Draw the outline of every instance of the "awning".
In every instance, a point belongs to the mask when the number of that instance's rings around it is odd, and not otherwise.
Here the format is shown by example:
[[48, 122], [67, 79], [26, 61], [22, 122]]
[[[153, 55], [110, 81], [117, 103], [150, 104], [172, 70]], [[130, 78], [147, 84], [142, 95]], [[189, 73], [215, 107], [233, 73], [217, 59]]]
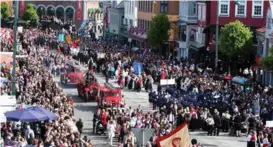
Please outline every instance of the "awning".
[[196, 50], [196, 51], [205, 46], [203, 45], [205, 44], [201, 44], [193, 41], [190, 41], [189, 44], [190, 48]]
[[121, 97], [111, 96], [107, 96], [106, 98], [105, 96], [105, 101], [109, 102], [113, 102], [117, 103], [121, 101]]
[[146, 41], [146, 38], [142, 38], [138, 36], [131, 34], [130, 33], [129, 37], [135, 40], [143, 42]]

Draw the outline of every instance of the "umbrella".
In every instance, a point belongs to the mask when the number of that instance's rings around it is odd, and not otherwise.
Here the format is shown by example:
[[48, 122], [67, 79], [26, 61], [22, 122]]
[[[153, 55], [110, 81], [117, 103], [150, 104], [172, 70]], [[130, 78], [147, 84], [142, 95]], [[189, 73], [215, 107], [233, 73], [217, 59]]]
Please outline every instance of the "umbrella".
[[7, 83], [9, 80], [6, 78], [0, 77], [0, 82], [3, 83]]
[[48, 117], [41, 113], [38, 112], [40, 111], [36, 111], [32, 109], [17, 109], [17, 110], [6, 112], [5, 115], [8, 121], [14, 121], [31, 122], [36, 122], [41, 121], [48, 120]]
[[46, 116], [48, 120], [56, 120], [57, 118], [57, 116], [52, 112], [42, 107], [38, 106], [32, 106], [34, 107], [30, 107], [26, 109], [31, 109], [32, 110], [40, 113]]

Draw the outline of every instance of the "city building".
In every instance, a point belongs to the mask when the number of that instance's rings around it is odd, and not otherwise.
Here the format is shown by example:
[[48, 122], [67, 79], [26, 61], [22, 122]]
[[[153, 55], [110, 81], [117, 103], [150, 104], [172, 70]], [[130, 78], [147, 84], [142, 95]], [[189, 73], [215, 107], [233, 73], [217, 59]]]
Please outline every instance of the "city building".
[[73, 21], [76, 25], [78, 27], [80, 26], [84, 18], [87, 18], [87, 2], [78, 0], [76, 1], [26, 1], [22, 0], [20, 1], [19, 2], [19, 14], [21, 15], [24, 13], [26, 5], [29, 3], [32, 3], [37, 11], [37, 12], [40, 17], [44, 15], [51, 16], [56, 16], [56, 17], [64, 22], [71, 21]]
[[265, 57], [269, 55], [269, 50], [272, 46], [273, 48], [273, 2], [271, 1], [268, 9], [264, 9], [266, 12], [266, 25], [256, 30], [257, 34], [257, 47], [256, 62], [257, 66], [256, 75], [256, 80], [260, 81], [263, 85], [273, 85], [273, 79], [272, 71], [267, 71], [267, 70], [262, 68], [261, 63], [262, 56], [263, 57]]
[[266, 11], [263, 11], [268, 9], [269, 5], [269, 1], [259, 0], [253, 0], [249, 1], [245, 0], [239, 0], [238, 3], [240, 4], [236, 4], [235, 1], [223, 0], [219, 0], [218, 5], [219, 11], [218, 15], [214, 12], [217, 8], [217, 1], [206, 1], [205, 5], [206, 11], [208, 13], [206, 20], [206, 25], [203, 30], [206, 34], [205, 41], [205, 46], [211, 51], [215, 51], [215, 41], [216, 37], [215, 36], [217, 15], [219, 18], [219, 24], [220, 28], [226, 24], [233, 21], [238, 20], [240, 21], [247, 26], [253, 31], [254, 35], [254, 42], [256, 42], [256, 29], [265, 26]]
[[177, 57], [180, 58], [180, 57], [187, 58], [192, 58], [192, 50], [196, 51], [195, 50], [200, 47], [199, 43], [196, 42], [200, 40], [198, 40], [196, 32], [197, 32], [198, 28], [197, 27], [197, 2], [195, 1], [179, 1], [179, 18], [178, 22], [179, 26], [179, 36], [178, 38], [179, 48], [177, 51]]
[[131, 29], [130, 37], [133, 40], [137, 41], [140, 47], [146, 46], [147, 40], [147, 29], [148, 31], [153, 17], [154, 16], [159, 13], [166, 13], [168, 16], [169, 20], [171, 23], [171, 28], [169, 32], [170, 33], [169, 42], [166, 42], [164, 49], [170, 49], [166, 52], [173, 54], [176, 43], [176, 41], [178, 37], [178, 27], [177, 23], [179, 16], [178, 17], [179, 11], [179, 1], [138, 1], [138, 4], [137, 27]]
[[119, 4], [113, 6], [109, 6], [105, 8], [105, 17], [107, 17], [108, 18], [104, 18], [105, 26], [104, 33], [104, 37], [108, 39], [109, 41], [116, 42], [120, 42], [121, 38], [122, 38], [120, 34], [120, 27], [122, 26], [124, 18], [124, 2], [120, 2]]
[[102, 9], [98, 8], [89, 8], [88, 11], [88, 29], [92, 38], [100, 39], [98, 38], [103, 37], [103, 21], [104, 17]]
[[[131, 1], [127, 0], [128, 1], [124, 1], [124, 18], [123, 23], [120, 29], [120, 33], [122, 37], [121, 42], [124, 43], [128, 43], [129, 33], [130, 33], [132, 29], [137, 27], [137, 6], [138, 2], [134, 0]], [[133, 41], [132, 44], [132, 46], [136, 46], [136, 41]]]

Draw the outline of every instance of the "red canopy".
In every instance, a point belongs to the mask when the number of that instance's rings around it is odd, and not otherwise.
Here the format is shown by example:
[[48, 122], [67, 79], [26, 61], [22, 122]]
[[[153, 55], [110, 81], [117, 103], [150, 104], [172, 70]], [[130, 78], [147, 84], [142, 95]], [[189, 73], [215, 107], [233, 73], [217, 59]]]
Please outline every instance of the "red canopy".
[[105, 101], [109, 102], [113, 102], [117, 103], [121, 101], [121, 97], [113, 96], [107, 96], [109, 97], [105, 97]]
[[231, 80], [232, 78], [232, 76], [228, 75], [223, 78], [226, 80]]

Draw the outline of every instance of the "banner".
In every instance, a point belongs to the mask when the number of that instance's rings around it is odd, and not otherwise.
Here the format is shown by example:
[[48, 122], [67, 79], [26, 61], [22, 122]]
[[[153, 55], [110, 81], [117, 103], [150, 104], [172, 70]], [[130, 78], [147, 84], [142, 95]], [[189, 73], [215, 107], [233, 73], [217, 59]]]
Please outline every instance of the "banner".
[[25, 10], [25, 0], [21, 0], [20, 2], [19, 0], [19, 12], [21, 15], [24, 14]]
[[273, 121], [266, 121], [266, 127], [273, 128]]
[[157, 147], [186, 147], [190, 146], [191, 142], [190, 141], [190, 137], [188, 129], [188, 127], [187, 123], [184, 123], [177, 128], [168, 134], [164, 136], [160, 137], [156, 140], [157, 144]]
[[133, 133], [137, 141], [136, 142], [137, 146], [141, 146], [149, 141], [152, 136], [153, 138], [153, 135], [155, 131], [155, 129], [141, 128], [132, 128], [131, 130]]
[[64, 40], [64, 34], [59, 34], [58, 37], [58, 41], [63, 42]]
[[82, 1], [78, 0], [77, 3], [77, 20], [82, 20]]
[[135, 61], [133, 64], [134, 73], [138, 75], [141, 75], [143, 68], [143, 67], [142, 63]]
[[163, 85], [161, 86], [166, 85], [175, 85], [175, 79], [161, 79], [160, 81], [160, 85]]
[[71, 42], [71, 35], [66, 35], [65, 39], [66, 37], [66, 42], [69, 44], [71, 44], [72, 40]]

